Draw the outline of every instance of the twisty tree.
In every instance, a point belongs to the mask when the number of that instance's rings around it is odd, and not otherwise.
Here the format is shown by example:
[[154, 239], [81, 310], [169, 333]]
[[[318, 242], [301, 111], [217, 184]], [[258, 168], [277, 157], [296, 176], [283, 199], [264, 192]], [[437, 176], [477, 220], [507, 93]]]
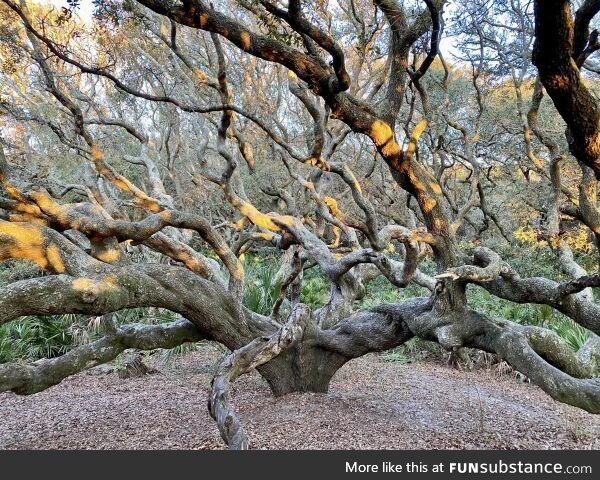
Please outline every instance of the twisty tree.
[[[467, 125], [450, 112], [433, 111], [428, 77], [439, 53], [445, 1], [401, 2], [394, 0], [319, 2], [248, 0], [235, 2], [165, 1], [101, 2], [102, 11], [125, 23], [119, 28], [91, 32], [92, 41], [70, 24], [66, 13], [41, 13], [22, 2], [2, 0], [4, 57], [12, 53], [18, 68], [4, 73], [1, 103], [6, 125], [0, 157], [0, 259], [30, 259], [47, 274], [1, 287], [0, 324], [25, 316], [76, 313], [104, 316], [106, 335], [62, 356], [33, 364], [0, 364], [0, 390], [32, 395], [85, 368], [112, 360], [124, 350], [167, 348], [203, 338], [218, 342], [233, 350], [212, 381], [209, 409], [230, 448], [247, 448], [248, 442], [230, 401], [230, 383], [256, 367], [276, 395], [309, 391], [326, 392], [334, 373], [352, 358], [398, 346], [415, 336], [437, 342], [450, 351], [469, 347], [497, 354], [555, 399], [600, 414], [600, 381], [592, 375], [600, 350], [596, 334], [577, 353], [552, 330], [515, 323], [470, 309], [466, 287], [472, 283], [507, 301], [548, 305], [594, 333], [600, 335], [600, 307], [584, 290], [600, 285], [600, 277], [574, 268], [572, 279], [523, 278], [493, 250], [481, 246], [467, 252], [461, 249], [460, 234], [475, 225], [474, 211], [502, 232], [503, 227], [485, 200], [485, 163], [478, 156], [485, 102], [480, 82], [483, 64], [472, 59], [476, 119]], [[569, 146], [585, 172], [596, 171], [596, 104], [581, 78], [582, 55], [591, 55], [597, 35], [588, 31], [597, 2], [587, 2], [572, 16], [569, 2], [536, 2], [534, 60], [539, 69], [540, 80], [569, 126]], [[239, 255], [259, 241], [283, 251], [282, 293], [269, 316], [252, 312], [243, 305], [244, 269]], [[57, 159], [43, 157], [23, 138], [23, 130], [58, 143], [87, 166], [78, 184], [36, 173], [34, 167]], [[380, 275], [400, 289], [414, 282], [430, 290], [431, 295], [354, 312], [353, 303], [365, 294], [365, 284]], [[298, 300], [303, 269], [317, 265], [331, 285], [327, 305], [312, 311]], [[161, 325], [115, 325], [108, 313], [139, 307], [159, 307], [181, 315], [181, 320]], [[448, 157], [459, 158], [469, 173], [466, 194], [450, 197], [446, 177]], [[134, 244], [170, 260], [156, 263], [133, 261], [125, 252]], [[588, 174], [579, 204], [597, 213], [595, 182]], [[418, 266], [429, 251], [438, 267], [435, 279], [422, 273]], [[527, 126], [549, 150], [553, 146], [536, 126], [534, 104]], [[386, 248], [396, 241], [403, 261], [391, 259]], [[449, 148], [443, 139], [457, 131], [460, 147]], [[227, 200], [228, 207], [214, 209], [216, 198]], [[481, 45], [496, 44], [481, 31]], [[540, 159], [540, 172], [551, 167]], [[199, 238], [205, 250], [192, 247]], [[292, 307], [281, 308], [286, 295]], [[225, 217], [217, 226], [213, 214]], [[376, 167], [381, 158], [388, 171]], [[277, 209], [263, 197], [277, 200]]]

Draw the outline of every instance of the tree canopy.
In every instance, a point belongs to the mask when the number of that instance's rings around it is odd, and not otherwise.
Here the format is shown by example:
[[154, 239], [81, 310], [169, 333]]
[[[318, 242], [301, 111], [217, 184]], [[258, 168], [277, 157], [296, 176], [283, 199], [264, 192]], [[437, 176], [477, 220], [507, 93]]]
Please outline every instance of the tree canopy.
[[[0, 261], [36, 266], [31, 274], [0, 285], [0, 326], [27, 316], [71, 313], [102, 317], [103, 335], [58, 356], [33, 363], [11, 361], [0, 364], [0, 392], [37, 393], [86, 368], [112, 360], [125, 350], [167, 348], [202, 339], [219, 342], [232, 351], [212, 381], [209, 409], [230, 448], [246, 448], [249, 443], [230, 401], [230, 383], [256, 367], [275, 393], [326, 391], [335, 372], [351, 359], [396, 347], [415, 337], [435, 342], [456, 355], [466, 347], [497, 355], [558, 401], [600, 414], [600, 304], [595, 300], [600, 242], [600, 111], [598, 103], [598, 32], [594, 27], [600, 1], [534, 0], [423, 0], [287, 0], [133, 0], [93, 2], [93, 16], [82, 13], [78, 0], [59, 5], [20, 0], [0, 1]], [[539, 304], [583, 328], [586, 339], [575, 347], [550, 327], [517, 322], [472, 301], [479, 291], [512, 304]], [[245, 254], [276, 251], [278, 289], [267, 309], [250, 308]], [[375, 282], [383, 280], [400, 290], [414, 288], [419, 293], [403, 301], [360, 307]], [[178, 315], [173, 321], [155, 324], [118, 322], [114, 313], [139, 308], [163, 309]], [[323, 305], [307, 305], [301, 294], [306, 275], [315, 269], [327, 281], [329, 294]]]

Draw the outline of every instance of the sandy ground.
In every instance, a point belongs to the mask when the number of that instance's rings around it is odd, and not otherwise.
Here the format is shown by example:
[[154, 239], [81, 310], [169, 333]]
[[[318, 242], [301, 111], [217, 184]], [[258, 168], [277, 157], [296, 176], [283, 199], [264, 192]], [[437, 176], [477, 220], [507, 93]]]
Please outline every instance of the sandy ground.
[[[407, 365], [385, 362], [380, 356], [371, 355], [348, 364], [336, 375], [329, 394], [294, 394], [274, 399], [263, 380], [255, 373], [244, 377], [235, 384], [234, 401], [254, 449], [600, 449], [600, 417], [555, 402], [536, 387], [490, 371], [458, 371], [446, 366], [425, 362]], [[59, 385], [33, 396], [21, 397], [11, 394], [0, 394], [0, 449], [223, 449], [217, 429], [207, 411], [207, 394], [212, 370], [222, 353], [207, 344], [200, 351], [187, 354], [166, 365], [157, 365], [161, 373], [134, 379], [119, 379], [115, 374], [94, 376], [84, 373], [71, 377]]]

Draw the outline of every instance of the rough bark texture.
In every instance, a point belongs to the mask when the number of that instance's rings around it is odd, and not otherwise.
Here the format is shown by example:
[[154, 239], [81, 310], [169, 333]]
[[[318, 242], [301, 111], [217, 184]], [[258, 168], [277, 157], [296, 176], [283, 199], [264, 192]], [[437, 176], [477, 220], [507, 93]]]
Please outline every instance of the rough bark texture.
[[211, 393], [209, 403], [209, 411], [217, 423], [223, 439], [232, 450], [244, 450], [248, 448], [248, 443], [239, 420], [233, 409], [229, 398], [230, 394], [230, 385], [236, 378], [253, 369], [267, 363], [300, 339], [306, 323], [310, 316], [310, 311], [304, 305], [298, 305], [291, 313], [287, 322], [280, 330], [270, 337], [258, 338], [241, 348], [235, 351], [224, 360], [220, 367], [211, 384]]
[[[535, 32], [536, 38], [533, 54], [533, 60], [538, 69], [541, 81], [568, 127], [567, 138], [571, 151], [577, 159], [594, 170], [600, 176], [600, 110], [594, 97], [584, 84], [576, 62], [577, 54], [588, 41], [587, 25], [593, 15], [584, 15], [589, 18], [586, 23], [583, 15], [580, 14], [576, 39], [574, 39], [575, 27], [570, 0], [537, 0], [535, 4]], [[597, 10], [597, 2], [585, 2], [595, 4]]]
[[[187, 104], [166, 94], [153, 94], [131, 88], [107, 69], [85, 65], [41, 31], [26, 9], [9, 0], [1, 0], [22, 25], [29, 53], [48, 95], [71, 120], [78, 143], [68, 142], [69, 148], [77, 147], [99, 179], [91, 186], [68, 186], [87, 200], [72, 204], [43, 187], [33, 187], [20, 179], [0, 144], [0, 209], [0, 260], [17, 259], [30, 261], [49, 275], [10, 283], [0, 289], [0, 325], [24, 316], [70, 313], [101, 315], [133, 308], [162, 308], [185, 318], [167, 325], [116, 325], [104, 337], [57, 358], [33, 364], [0, 364], [0, 390], [29, 395], [49, 387], [74, 373], [111, 360], [127, 349], [168, 348], [199, 339], [213, 340], [232, 350], [212, 381], [209, 410], [229, 448], [246, 449], [249, 444], [230, 400], [230, 383], [256, 367], [276, 395], [297, 392], [326, 392], [335, 373], [350, 359], [399, 346], [415, 336], [436, 342], [452, 353], [468, 346], [498, 355], [555, 399], [600, 414], [600, 382], [595, 375], [600, 349], [596, 336], [577, 353], [550, 331], [489, 317], [468, 307], [467, 286], [473, 283], [510, 302], [546, 304], [600, 336], [600, 307], [583, 289], [600, 286], [598, 275], [585, 275], [568, 250], [555, 249], [573, 278], [562, 283], [543, 278], [522, 278], [493, 251], [479, 246], [468, 259], [461, 250], [458, 233], [475, 205], [489, 218], [475, 148], [479, 134], [452, 122], [447, 123], [461, 134], [471, 178], [468, 199], [460, 208], [443, 189], [442, 175], [419, 158], [419, 145], [433, 118], [426, 90], [420, 82], [438, 54], [444, 1], [430, 1], [409, 23], [403, 5], [394, 1], [375, 1], [390, 29], [389, 59], [383, 75], [387, 85], [382, 102], [375, 108], [369, 96], [357, 98], [341, 47], [329, 33], [309, 21], [301, 2], [291, 0], [286, 10], [266, 0], [246, 5], [247, 10], [262, 19], [276, 17], [304, 47], [252, 31], [243, 23], [200, 0], [182, 2], [145, 0], [138, 2], [171, 22], [171, 38], [159, 37], [180, 60], [183, 54], [177, 45], [178, 25], [205, 32], [216, 77], [199, 82], [212, 89], [222, 104], [213, 106]], [[188, 113], [203, 114], [221, 112], [219, 122], [213, 116], [218, 172], [205, 168], [193, 183], [211, 182], [240, 218], [217, 226], [193, 210], [177, 207], [148, 152], [153, 148], [148, 137], [124, 121], [92, 117], [72, 85], [66, 88], [54, 62], [107, 81], [121, 92], [149, 102], [164, 103]], [[534, 54], [540, 80], [568, 125], [570, 149], [581, 163], [600, 173], [600, 115], [597, 104], [583, 84], [576, 60], [597, 4], [587, 1], [573, 21], [568, 0], [535, 1], [536, 45]], [[289, 78], [286, 88], [314, 124], [306, 155], [259, 117], [233, 105], [227, 58], [221, 37], [246, 54], [288, 68]], [[254, 153], [239, 129], [236, 115], [244, 117], [268, 137], [270, 150], [315, 205], [317, 212], [300, 213], [292, 197], [267, 187], [266, 193], [285, 202], [285, 212], [261, 212], [246, 193], [236, 154], [228, 147], [235, 140], [240, 154], [254, 173]], [[333, 154], [350, 132], [364, 135], [389, 168], [392, 181], [405, 192], [406, 210], [416, 209], [410, 221], [381, 226], [381, 218], [350, 163], [338, 162]], [[245, 274], [241, 256], [256, 240], [290, 253], [280, 278], [283, 288], [270, 315], [255, 314], [243, 305]], [[122, 127], [142, 145], [140, 158], [125, 157], [126, 162], [145, 167], [147, 193], [108, 164], [91, 124]], [[399, 289], [415, 282], [431, 290], [431, 295], [355, 312], [354, 302], [365, 296], [365, 283], [381, 275]], [[305, 268], [318, 267], [331, 288], [326, 305], [312, 312], [299, 301], [299, 284]], [[346, 213], [321, 183], [325, 174], [334, 176], [346, 190], [356, 209]], [[593, 214], [597, 199], [592, 177], [584, 171], [580, 207]], [[407, 71], [410, 49], [431, 28], [431, 40], [423, 61]], [[414, 96], [402, 146], [395, 126], [408, 87]], [[129, 262], [126, 249], [141, 245], [154, 251], [161, 263]], [[434, 279], [419, 270], [419, 262], [430, 249], [440, 274]], [[219, 262], [190, 246], [192, 233], [212, 251]], [[561, 191], [558, 160], [554, 158], [552, 177], [555, 196]], [[394, 241], [403, 255], [402, 261], [391, 259], [385, 251]], [[555, 237], [559, 213], [557, 196], [550, 207]], [[284, 299], [289, 296], [291, 313], [284, 325], [280, 318]], [[294, 160], [312, 169], [308, 179], [293, 169]], [[177, 155], [169, 153], [169, 140], [164, 141], [170, 174]], [[536, 132], [536, 107], [530, 111], [531, 130]], [[328, 119], [341, 120], [335, 131], [327, 128]], [[413, 122], [417, 97], [422, 117]], [[192, 68], [190, 73], [198, 82], [205, 74]], [[219, 232], [222, 228], [238, 234], [234, 240]], [[554, 149], [538, 131], [537, 135], [552, 153]], [[133, 214], [115, 204], [131, 206]]]
[[198, 341], [203, 338], [192, 324], [186, 320], [181, 320], [170, 324], [153, 326], [149, 325], [128, 325], [115, 331], [101, 339], [77, 348], [60, 357], [53, 359], [45, 359], [33, 365], [14, 364], [6, 363], [0, 365], [0, 391], [12, 391], [18, 394], [27, 395], [36, 393], [59, 383], [65, 378], [78, 372], [113, 360], [121, 353], [130, 348], [146, 349], [165, 348], [172, 348], [185, 342]]

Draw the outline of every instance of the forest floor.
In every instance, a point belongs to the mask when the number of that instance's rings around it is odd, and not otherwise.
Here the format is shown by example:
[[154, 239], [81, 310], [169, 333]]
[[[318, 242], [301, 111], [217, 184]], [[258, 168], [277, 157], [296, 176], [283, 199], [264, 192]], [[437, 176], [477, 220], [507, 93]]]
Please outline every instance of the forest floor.
[[[404, 364], [386, 362], [380, 355], [370, 355], [349, 363], [335, 375], [329, 394], [293, 394], [274, 399], [265, 383], [255, 371], [235, 382], [233, 399], [253, 448], [264, 449], [600, 449], [600, 417], [557, 403], [535, 386], [516, 380], [514, 376], [487, 370], [463, 371], [431, 362]], [[59, 385], [35, 395], [22, 397], [12, 394], [0, 394], [0, 449], [219, 449], [223, 447], [216, 425], [207, 412], [207, 396], [211, 373], [224, 353], [207, 344], [198, 351], [179, 356], [167, 364], [157, 364], [158, 373], [135, 379], [121, 379], [115, 374], [91, 375], [85, 372], [65, 380]]]

